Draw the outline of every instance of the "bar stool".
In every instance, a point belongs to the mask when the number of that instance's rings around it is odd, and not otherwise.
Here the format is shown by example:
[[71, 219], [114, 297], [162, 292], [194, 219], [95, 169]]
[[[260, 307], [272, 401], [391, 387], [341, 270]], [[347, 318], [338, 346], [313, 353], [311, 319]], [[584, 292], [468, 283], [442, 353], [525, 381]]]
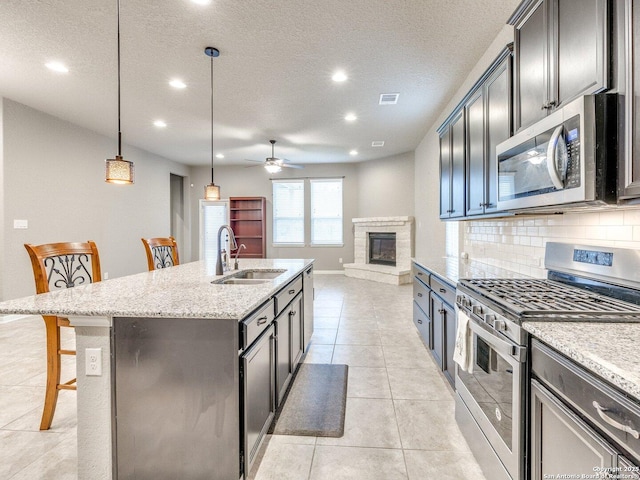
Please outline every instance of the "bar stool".
[[[30, 257], [35, 280], [37, 294], [46, 293], [52, 290], [71, 287], [101, 281], [101, 273], [99, 255], [95, 242], [89, 241], [85, 243], [77, 242], [56, 243], [39, 245], [24, 244]], [[60, 349], [60, 327], [71, 327], [68, 318], [63, 317], [43, 315], [46, 329], [47, 373], [47, 378], [44, 407], [40, 426], [40, 430], [46, 430], [50, 428], [55, 411], [59, 390], [76, 390], [76, 378], [60, 384], [61, 368], [61, 355], [76, 355], [76, 350]]]
[[143, 238], [141, 239], [145, 248], [149, 271], [179, 265], [178, 248], [174, 237], [170, 236], [171, 237]]

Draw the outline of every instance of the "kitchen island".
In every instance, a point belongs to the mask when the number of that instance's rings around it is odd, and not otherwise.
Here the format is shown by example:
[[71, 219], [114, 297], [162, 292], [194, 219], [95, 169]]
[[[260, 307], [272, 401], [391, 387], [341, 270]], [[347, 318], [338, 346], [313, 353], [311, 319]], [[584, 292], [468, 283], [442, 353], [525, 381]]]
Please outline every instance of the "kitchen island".
[[[76, 329], [78, 396], [78, 475], [79, 479], [144, 478], [242, 478], [255, 456], [265, 430], [262, 424], [270, 422], [276, 401], [276, 365], [291, 376], [299, 360], [297, 352], [306, 346], [312, 330], [312, 259], [243, 260], [240, 269], [275, 278], [233, 283], [217, 283], [238, 275], [233, 270], [222, 276], [215, 276], [215, 264], [197, 262], [0, 303], [0, 314], [50, 314], [68, 317]], [[291, 340], [277, 349], [276, 330]], [[256, 384], [247, 386], [247, 377], [254, 379]], [[287, 352], [286, 358], [276, 357], [277, 352]], [[250, 408], [250, 402], [258, 403], [258, 408]], [[278, 380], [278, 386], [286, 386], [286, 382]]]

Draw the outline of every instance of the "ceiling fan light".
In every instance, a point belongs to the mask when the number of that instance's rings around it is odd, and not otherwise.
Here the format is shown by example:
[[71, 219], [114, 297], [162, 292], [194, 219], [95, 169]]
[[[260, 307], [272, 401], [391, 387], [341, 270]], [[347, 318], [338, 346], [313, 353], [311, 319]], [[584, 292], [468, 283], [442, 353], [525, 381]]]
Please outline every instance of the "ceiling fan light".
[[220, 186], [216, 185], [212, 183], [205, 186], [205, 200], [213, 201], [218, 200], [220, 200]]
[[269, 173], [277, 173], [281, 171], [281, 166], [277, 164], [267, 164], [266, 163], [265, 168]]
[[106, 166], [105, 181], [109, 183], [118, 184], [134, 184], [134, 166], [133, 162], [125, 160], [121, 156], [117, 155], [115, 159], [106, 159], [105, 164]]

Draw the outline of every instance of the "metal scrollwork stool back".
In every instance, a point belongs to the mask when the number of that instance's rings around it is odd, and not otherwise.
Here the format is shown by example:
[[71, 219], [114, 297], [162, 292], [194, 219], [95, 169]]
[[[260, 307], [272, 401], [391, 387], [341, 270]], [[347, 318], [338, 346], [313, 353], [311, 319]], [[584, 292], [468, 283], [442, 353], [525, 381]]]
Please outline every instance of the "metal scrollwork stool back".
[[[100, 259], [95, 242], [89, 241], [84, 243], [80, 242], [57, 243], [38, 245], [24, 244], [30, 257], [36, 285], [36, 292], [40, 294], [63, 288], [69, 288], [85, 284], [101, 281]], [[46, 430], [50, 428], [56, 408], [59, 389], [76, 390], [76, 378], [60, 384], [61, 370], [61, 355], [77, 355], [75, 350], [61, 349], [60, 327], [72, 327], [67, 318], [63, 317], [43, 315], [46, 329], [47, 373], [47, 380], [44, 407], [40, 426], [40, 430]]]
[[149, 271], [179, 265], [178, 248], [174, 237], [159, 237], [155, 238], [141, 239], [146, 252], [148, 267]]

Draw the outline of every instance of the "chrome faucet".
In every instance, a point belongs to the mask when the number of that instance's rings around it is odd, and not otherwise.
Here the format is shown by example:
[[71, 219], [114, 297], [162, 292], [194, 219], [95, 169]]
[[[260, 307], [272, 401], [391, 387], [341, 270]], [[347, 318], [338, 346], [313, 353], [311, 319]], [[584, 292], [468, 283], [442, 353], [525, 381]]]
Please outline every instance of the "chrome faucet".
[[235, 257], [234, 268], [234, 270], [238, 270], [239, 266], [238, 259], [241, 249], [246, 249], [246, 245], [244, 244], [240, 244], [237, 249]]
[[221, 237], [222, 231], [226, 229], [229, 235], [229, 251], [236, 249], [237, 245], [234, 233], [232, 229], [229, 225], [223, 225], [219, 228], [217, 237], [218, 243], [217, 257], [216, 266], [216, 275], [222, 275], [224, 271], [229, 269], [226, 263], [227, 262], [223, 262], [221, 256]]

